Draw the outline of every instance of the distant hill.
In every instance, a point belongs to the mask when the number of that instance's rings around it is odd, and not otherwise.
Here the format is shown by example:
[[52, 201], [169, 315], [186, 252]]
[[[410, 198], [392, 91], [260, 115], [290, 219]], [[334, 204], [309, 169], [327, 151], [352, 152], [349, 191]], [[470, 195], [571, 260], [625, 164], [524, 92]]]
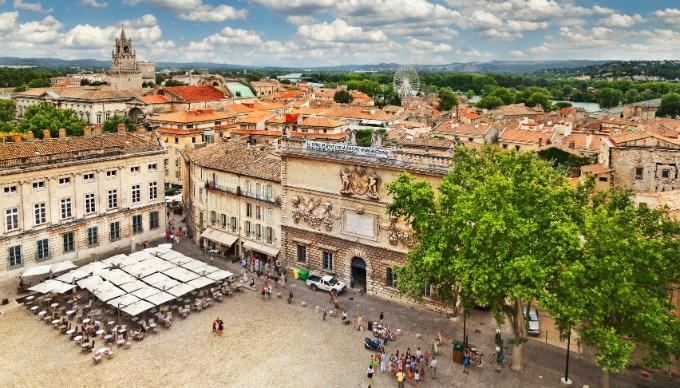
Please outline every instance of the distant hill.
[[[418, 70], [427, 71], [481, 72], [486, 73], [530, 73], [552, 69], [572, 69], [590, 66], [595, 66], [606, 63], [612, 63], [612, 61], [563, 60], [556, 61], [502, 61], [480, 62], [454, 63], [438, 65], [414, 65]], [[394, 71], [403, 65], [395, 63], [364, 64], [312, 67], [286, 67], [254, 66], [204, 62], [156, 62], [157, 69], [173, 68], [180, 69], [194, 69], [198, 68], [213, 69], [279, 69], [284, 71]], [[52, 58], [34, 58], [0, 57], [0, 66], [71, 67], [76, 68], [109, 68], [111, 63], [109, 60], [81, 59], [67, 60]]]

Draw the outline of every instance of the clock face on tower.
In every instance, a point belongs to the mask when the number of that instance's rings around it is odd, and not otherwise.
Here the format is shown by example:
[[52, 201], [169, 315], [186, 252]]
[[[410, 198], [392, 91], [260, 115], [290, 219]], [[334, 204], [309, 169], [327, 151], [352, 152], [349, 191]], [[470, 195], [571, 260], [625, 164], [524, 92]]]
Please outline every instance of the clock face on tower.
[[118, 58], [114, 58], [113, 61], [113, 65], [116, 66], [120, 63], [119, 62]]

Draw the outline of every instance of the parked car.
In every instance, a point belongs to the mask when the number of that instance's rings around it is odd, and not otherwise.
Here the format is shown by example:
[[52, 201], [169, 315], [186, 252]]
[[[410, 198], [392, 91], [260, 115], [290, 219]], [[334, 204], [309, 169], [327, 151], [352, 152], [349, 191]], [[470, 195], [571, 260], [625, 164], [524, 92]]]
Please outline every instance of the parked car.
[[523, 310], [523, 315], [527, 321], [527, 333], [532, 336], [540, 336], [540, 330], [539, 317], [536, 308], [532, 305], [529, 309], [528, 319], [527, 316], [526, 305]]
[[310, 275], [306, 281], [306, 283], [311, 289], [315, 291], [320, 289], [329, 292], [334, 289], [339, 294], [343, 291], [345, 287], [345, 283], [332, 276], [328, 275], [323, 276], [315, 275]]

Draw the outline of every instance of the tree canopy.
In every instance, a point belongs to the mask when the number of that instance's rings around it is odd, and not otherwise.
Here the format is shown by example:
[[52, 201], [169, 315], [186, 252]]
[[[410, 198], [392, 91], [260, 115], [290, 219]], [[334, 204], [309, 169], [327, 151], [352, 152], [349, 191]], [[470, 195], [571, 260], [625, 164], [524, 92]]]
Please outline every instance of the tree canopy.
[[621, 101], [623, 101], [623, 91], [609, 87], [598, 90], [597, 95], [597, 101], [601, 107], [605, 108], [614, 107], [620, 104]]
[[663, 96], [658, 110], [656, 114], [659, 116], [672, 117], [676, 117], [680, 116], [680, 94], [676, 93], [670, 93]]
[[349, 92], [345, 90], [338, 90], [334, 95], [334, 101], [337, 103], [350, 103], [353, 101], [353, 97], [350, 92]]
[[78, 118], [74, 110], [68, 109], [60, 109], [49, 103], [40, 103], [42, 104], [33, 105], [27, 108], [23, 118], [19, 123], [18, 127], [20, 131], [25, 132], [32, 131], [35, 138], [43, 138], [43, 129], [49, 129], [51, 137], [58, 137], [60, 128], [65, 128], [68, 136], [81, 136], [86, 122]]
[[127, 131], [131, 132], [135, 130], [135, 125], [129, 117], [125, 116], [114, 115], [108, 119], [103, 123], [102, 128], [104, 132], [117, 132], [118, 124], [125, 124]]
[[484, 96], [486, 97], [482, 97], [477, 103], [476, 106], [483, 109], [494, 109], [500, 106], [504, 105], [503, 101], [500, 97], [494, 96]]
[[441, 88], [438, 93], [439, 101], [439, 111], [448, 111], [458, 104], [456, 96], [454, 92], [451, 88]]

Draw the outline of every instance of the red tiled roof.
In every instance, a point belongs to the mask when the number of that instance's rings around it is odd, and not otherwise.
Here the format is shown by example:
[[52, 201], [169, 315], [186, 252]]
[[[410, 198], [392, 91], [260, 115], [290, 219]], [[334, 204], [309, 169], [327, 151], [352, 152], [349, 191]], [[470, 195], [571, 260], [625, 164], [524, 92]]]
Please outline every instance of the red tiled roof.
[[147, 121], [154, 122], [166, 122], [189, 123], [222, 120], [233, 118], [235, 115], [228, 113], [215, 111], [212, 109], [202, 109], [198, 110], [187, 110], [164, 113], [151, 116]]
[[159, 134], [166, 135], [189, 135], [202, 134], [205, 130], [201, 128], [186, 129], [164, 127], [160, 127], [156, 129]]
[[214, 101], [225, 99], [225, 95], [220, 91], [211, 86], [178, 86], [174, 87], [165, 87], [166, 91], [180, 98], [185, 102]]
[[322, 139], [320, 138], [331, 139], [343, 139], [347, 137], [347, 133], [317, 133], [301, 132], [295, 131], [297, 132], [289, 132], [290, 137], [307, 138], [317, 138]]
[[530, 131], [518, 129], [507, 129], [500, 135], [499, 142], [505, 142], [503, 141], [511, 142], [528, 143], [532, 143], [539, 144], [540, 140], [545, 145], [549, 144], [551, 138], [551, 134], [544, 132]]
[[334, 128], [342, 126], [346, 124], [344, 121], [330, 119], [323, 117], [318, 117], [310, 116], [305, 118], [300, 125], [302, 126], [317, 127], [327, 127]]
[[[598, 151], [600, 148], [601, 139], [605, 136], [592, 134], [582, 133], [573, 133], [563, 139], [562, 144], [569, 145], [573, 141], [575, 145], [575, 149], [582, 150], [594, 151]], [[586, 147], [589, 135], [591, 140], [590, 142], [590, 146]]]
[[140, 100], [146, 104], [160, 104], [169, 102], [169, 101], [165, 96], [159, 95], [152, 95], [148, 96], [143, 96], [139, 98]]
[[185, 153], [192, 162], [202, 167], [235, 173], [272, 181], [276, 182], [280, 182], [281, 160], [264, 151], [261, 151], [243, 144], [232, 142], [224, 142], [220, 143], [216, 143], [200, 148], [186, 151]]
[[283, 132], [281, 131], [266, 130], [248, 129], [240, 129], [232, 131], [232, 134], [239, 135], [255, 135], [270, 136], [274, 136], [278, 137], [283, 136]]

